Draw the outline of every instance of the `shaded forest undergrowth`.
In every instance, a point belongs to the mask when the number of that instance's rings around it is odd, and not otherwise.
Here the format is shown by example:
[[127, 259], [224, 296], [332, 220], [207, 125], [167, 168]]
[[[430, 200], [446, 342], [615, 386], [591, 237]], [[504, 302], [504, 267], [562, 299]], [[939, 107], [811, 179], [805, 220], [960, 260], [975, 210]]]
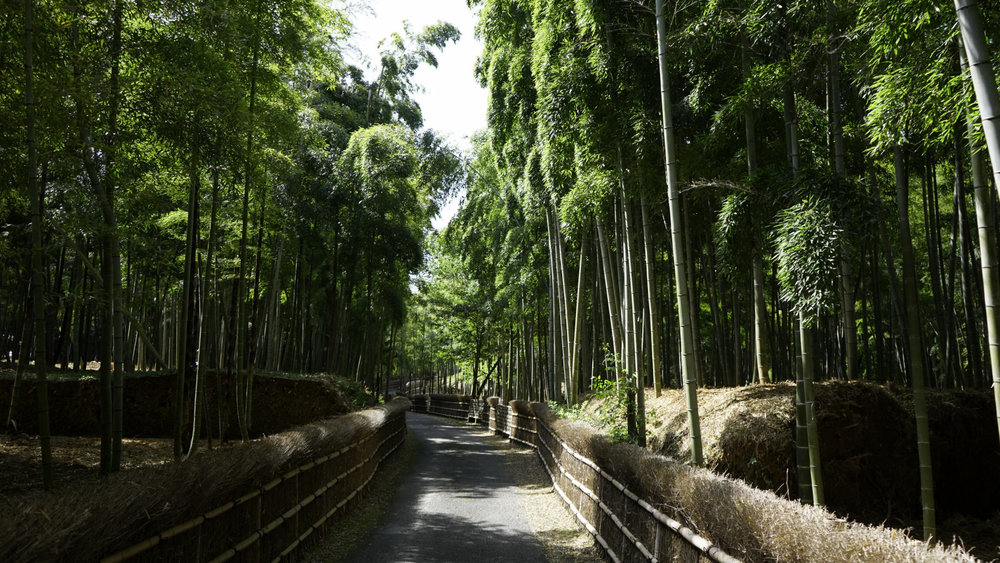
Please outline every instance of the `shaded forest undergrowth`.
[[[816, 384], [817, 412], [827, 507], [839, 515], [864, 523], [920, 530], [921, 513], [914, 416], [910, 390], [855, 382], [831, 382]], [[1000, 473], [1000, 448], [991, 393], [982, 391], [931, 391], [928, 395], [937, 510], [941, 521], [940, 536], [950, 541], [955, 535], [979, 557], [988, 560], [1000, 558], [1000, 485], [994, 477]], [[794, 384], [783, 384], [698, 390], [706, 466], [758, 487], [793, 499], [797, 490], [794, 443]], [[664, 389], [661, 397], [655, 398], [651, 389], [645, 390], [650, 450], [679, 459], [690, 459], [686, 406], [682, 390]], [[586, 404], [581, 418], [599, 421], [608, 399], [595, 399]]]

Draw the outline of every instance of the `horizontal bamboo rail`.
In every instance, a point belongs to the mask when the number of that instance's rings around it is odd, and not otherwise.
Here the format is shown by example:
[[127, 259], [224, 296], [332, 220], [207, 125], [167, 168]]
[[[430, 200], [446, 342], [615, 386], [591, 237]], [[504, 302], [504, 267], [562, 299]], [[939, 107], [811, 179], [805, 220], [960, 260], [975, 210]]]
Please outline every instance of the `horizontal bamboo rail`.
[[[291, 528], [291, 540], [276, 546], [269, 546], [276, 555], [268, 560], [278, 561], [291, 555], [314, 532], [320, 530], [335, 513], [340, 510], [369, 484], [383, 461], [400, 447], [406, 434], [405, 412], [401, 411], [387, 420], [370, 434], [350, 444], [301, 465], [235, 499], [102, 559], [102, 563], [116, 563], [140, 556], [144, 559], [157, 558], [174, 558], [174, 554], [156, 552], [155, 548], [170, 540], [184, 536], [185, 545], [196, 544], [196, 555], [193, 560], [220, 563], [245, 553], [248, 560], [262, 560], [265, 550], [261, 544], [273, 533], [285, 527]], [[257, 501], [252, 509], [255, 523], [238, 542], [215, 556], [203, 553], [202, 527], [209, 522], [222, 519], [234, 513], [234, 509], [248, 505], [253, 501]], [[365, 446], [381, 437], [366, 456], [346, 470], [324, 480], [310, 492], [302, 491], [300, 485], [314, 475], [336, 472], [333, 468], [335, 462], [357, 450], [364, 454]], [[294, 505], [282, 511], [264, 523], [259, 523], [271, 500], [280, 501], [289, 493], [281, 487], [294, 485]], [[300, 523], [299, 516], [315, 502], [321, 500], [333, 504], [311, 523]], [[330, 494], [341, 496], [338, 502], [329, 499]], [[354, 484], [356, 473], [361, 483]], [[344, 491], [340, 484], [350, 488]]]

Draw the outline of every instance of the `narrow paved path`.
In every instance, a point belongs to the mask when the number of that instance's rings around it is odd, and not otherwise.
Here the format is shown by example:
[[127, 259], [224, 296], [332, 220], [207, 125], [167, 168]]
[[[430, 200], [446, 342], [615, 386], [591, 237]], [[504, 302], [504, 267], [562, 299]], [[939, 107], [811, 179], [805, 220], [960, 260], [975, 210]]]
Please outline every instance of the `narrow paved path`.
[[418, 441], [419, 450], [410, 475], [400, 488], [384, 520], [352, 560], [360, 563], [399, 562], [544, 561], [545, 555], [541, 545], [533, 534], [529, 520], [524, 514], [516, 486], [505, 471], [504, 454], [470, 430], [427, 415], [407, 413], [407, 423], [410, 431]]

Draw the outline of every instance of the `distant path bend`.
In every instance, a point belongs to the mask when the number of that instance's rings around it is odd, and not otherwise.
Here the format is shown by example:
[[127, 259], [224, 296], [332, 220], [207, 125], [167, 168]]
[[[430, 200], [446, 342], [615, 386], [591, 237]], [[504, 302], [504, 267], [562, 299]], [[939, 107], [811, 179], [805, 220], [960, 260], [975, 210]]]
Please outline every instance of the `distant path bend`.
[[522, 507], [516, 484], [507, 476], [503, 452], [468, 428], [451, 424], [430, 416], [408, 412], [407, 426], [417, 441], [419, 449], [409, 477], [400, 487], [384, 520], [369, 537], [366, 546], [351, 559], [360, 563], [399, 562], [545, 561], [545, 554]]

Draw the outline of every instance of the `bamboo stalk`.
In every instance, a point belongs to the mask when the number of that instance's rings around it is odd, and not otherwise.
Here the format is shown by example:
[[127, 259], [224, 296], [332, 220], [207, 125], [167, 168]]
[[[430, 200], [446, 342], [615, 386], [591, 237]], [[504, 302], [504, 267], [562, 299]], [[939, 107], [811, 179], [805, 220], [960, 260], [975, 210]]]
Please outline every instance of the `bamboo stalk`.
[[678, 307], [679, 327], [681, 338], [681, 364], [688, 414], [690, 432], [692, 463], [700, 467], [703, 463], [699, 413], [698, 411], [696, 371], [691, 320], [690, 302], [688, 296], [687, 264], [683, 244], [681, 203], [678, 187], [676, 155], [670, 101], [666, 54], [666, 29], [663, 0], [656, 0], [656, 22], [659, 51], [658, 55], [660, 79], [662, 128], [670, 219], [672, 245]]

